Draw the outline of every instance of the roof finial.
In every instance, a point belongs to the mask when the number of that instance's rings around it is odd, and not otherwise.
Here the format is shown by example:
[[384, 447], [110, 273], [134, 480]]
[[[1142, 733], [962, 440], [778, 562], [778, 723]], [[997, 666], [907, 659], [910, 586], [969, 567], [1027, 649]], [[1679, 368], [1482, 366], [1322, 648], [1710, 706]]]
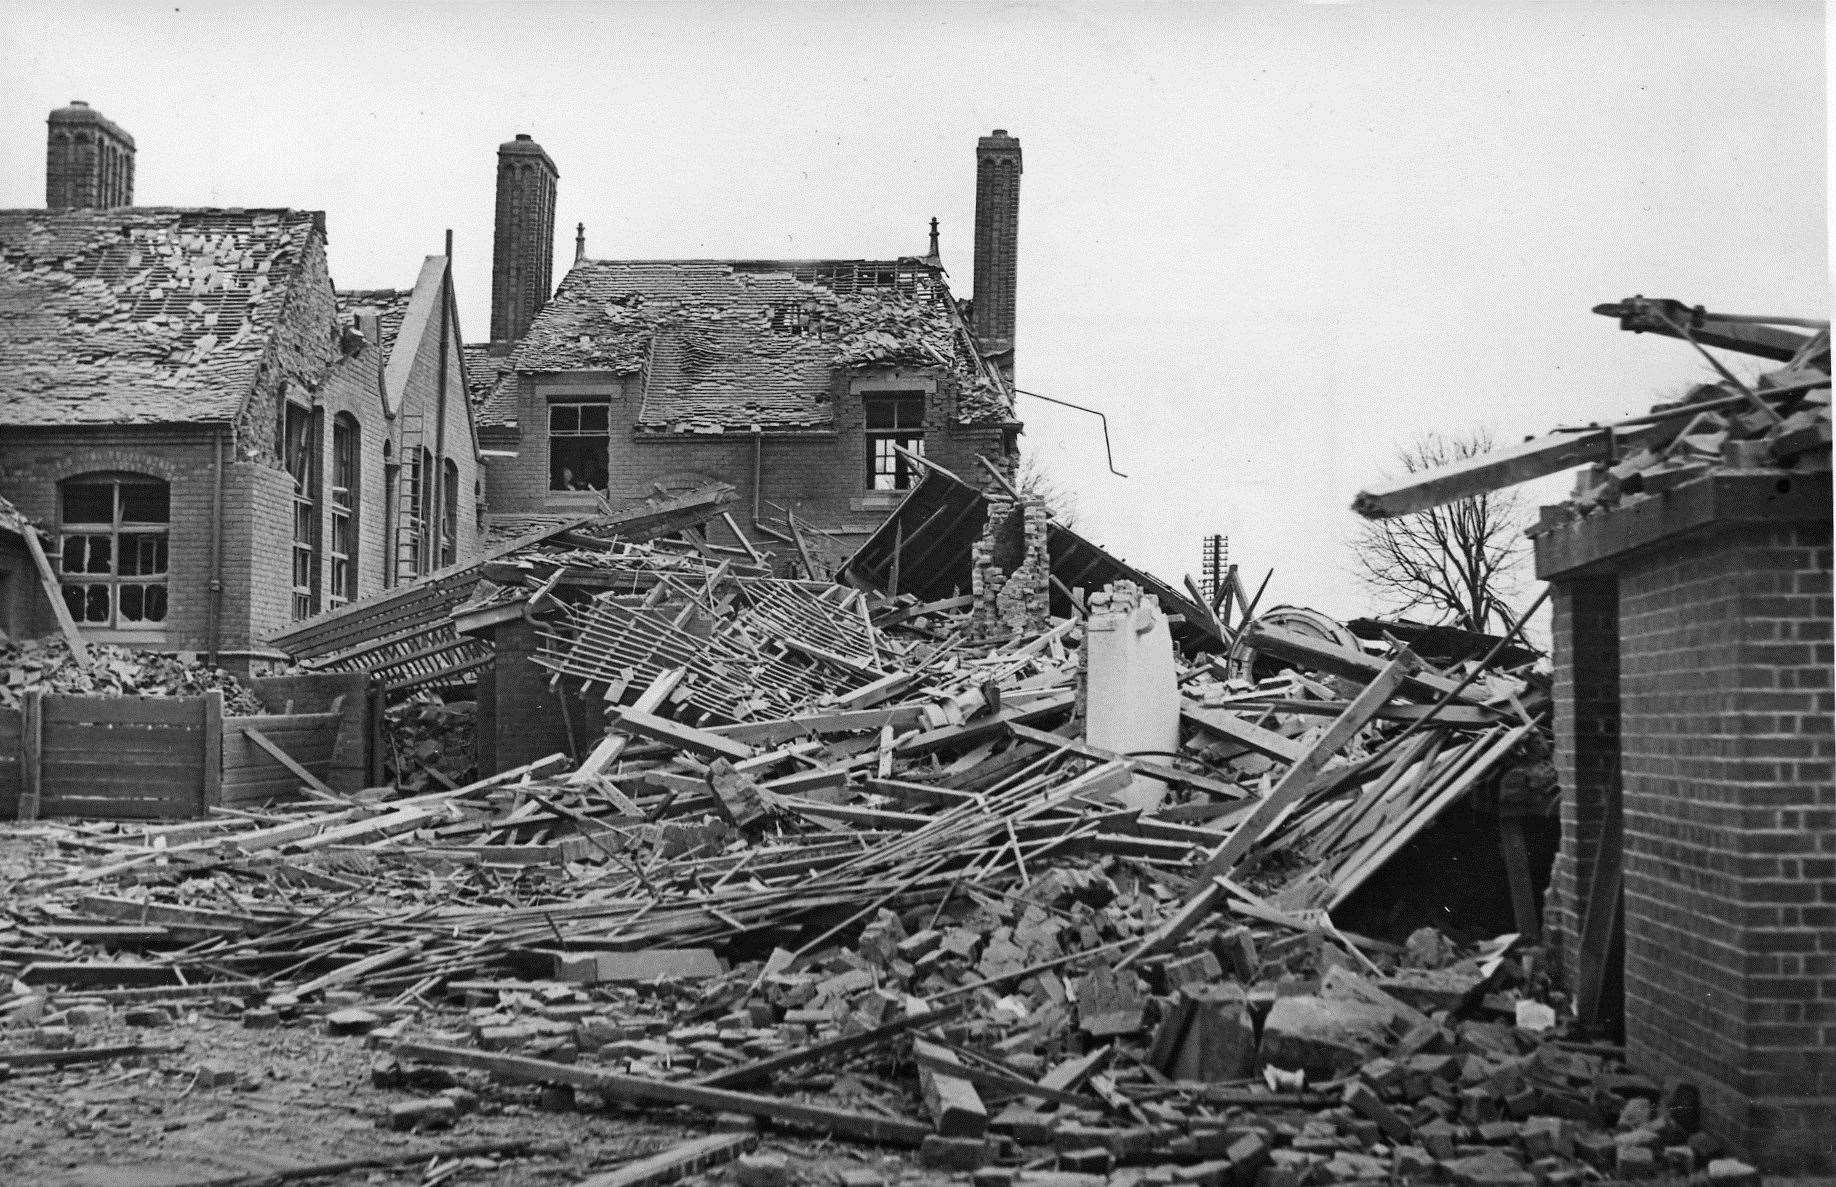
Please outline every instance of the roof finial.
[[940, 261], [939, 226], [939, 220], [933, 216], [930, 221], [930, 238], [928, 258], [933, 261]]
[[584, 260], [586, 245], [584, 222], [579, 222], [577, 226], [575, 264]]

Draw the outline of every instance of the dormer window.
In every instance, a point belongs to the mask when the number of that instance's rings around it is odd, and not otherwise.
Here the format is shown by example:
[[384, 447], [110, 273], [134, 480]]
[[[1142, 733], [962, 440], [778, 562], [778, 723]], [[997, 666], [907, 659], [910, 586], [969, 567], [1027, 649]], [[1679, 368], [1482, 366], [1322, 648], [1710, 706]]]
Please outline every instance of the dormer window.
[[550, 481], [550, 491], [603, 491], [607, 488], [610, 438], [609, 401], [603, 397], [598, 399], [552, 401], [548, 404]]
[[924, 395], [919, 393], [875, 393], [863, 396], [867, 454], [867, 489], [877, 491], [903, 491], [916, 484], [921, 467], [899, 450], [922, 457], [924, 453]]

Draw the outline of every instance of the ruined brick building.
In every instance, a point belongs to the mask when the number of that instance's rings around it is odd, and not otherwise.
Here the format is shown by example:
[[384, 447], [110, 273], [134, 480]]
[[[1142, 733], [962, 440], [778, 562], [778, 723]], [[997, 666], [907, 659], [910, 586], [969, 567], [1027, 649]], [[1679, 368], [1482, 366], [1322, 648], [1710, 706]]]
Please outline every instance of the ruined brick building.
[[550, 298], [557, 166], [525, 135], [499, 147], [491, 343], [467, 348], [488, 466], [486, 502], [492, 514], [518, 518], [589, 511], [600, 501], [726, 481], [737, 487], [752, 530], [787, 541], [787, 514], [846, 551], [873, 529], [916, 480], [918, 454], [982, 481], [988, 476], [980, 460], [1011, 473], [1020, 429], [1012, 396], [1020, 148], [1019, 141], [999, 130], [978, 142], [975, 228], [976, 300], [958, 305], [939, 260], [935, 220], [928, 254], [884, 259], [800, 260], [592, 260], [578, 244], [574, 265]]
[[[85, 635], [101, 641], [205, 652], [235, 666], [263, 652], [262, 639], [285, 625], [474, 554], [482, 531], [478, 464], [448, 260], [430, 256], [412, 290], [339, 294], [327, 273], [324, 214], [286, 209], [194, 209], [132, 207], [133, 141], [96, 112], [75, 103], [49, 118], [47, 208], [0, 211], [0, 490], [45, 536], [65, 605]], [[0, 630], [35, 635], [53, 628], [50, 606], [12, 591], [38, 587], [36, 574], [10, 553], [0, 556]]]

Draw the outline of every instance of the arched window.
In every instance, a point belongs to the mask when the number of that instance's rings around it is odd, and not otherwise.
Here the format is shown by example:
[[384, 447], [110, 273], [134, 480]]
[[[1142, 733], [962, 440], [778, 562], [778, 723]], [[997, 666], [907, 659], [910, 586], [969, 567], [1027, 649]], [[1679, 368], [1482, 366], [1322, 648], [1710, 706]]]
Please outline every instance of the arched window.
[[355, 418], [349, 413], [340, 413], [334, 418], [329, 501], [330, 524], [328, 601], [334, 607], [356, 599], [358, 576], [361, 430]]
[[439, 567], [443, 568], [457, 562], [457, 530], [459, 499], [459, 471], [455, 462], [449, 458], [442, 463], [442, 510], [439, 528], [440, 552]]
[[112, 629], [153, 629], [164, 623], [169, 611], [168, 582], [170, 499], [168, 483], [145, 475], [104, 472], [73, 478], [59, 484], [59, 565], [63, 596], [74, 620], [81, 625]]

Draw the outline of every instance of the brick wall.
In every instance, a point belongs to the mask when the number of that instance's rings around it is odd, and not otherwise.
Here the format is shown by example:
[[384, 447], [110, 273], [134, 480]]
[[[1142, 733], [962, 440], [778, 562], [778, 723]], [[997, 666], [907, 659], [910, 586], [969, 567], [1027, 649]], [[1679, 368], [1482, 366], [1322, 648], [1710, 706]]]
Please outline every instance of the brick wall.
[[[1693, 1081], [1701, 1091], [1706, 1124], [1771, 1171], [1827, 1172], [1836, 1168], [1828, 1121], [1836, 1112], [1836, 785], [1833, 781], [1830, 527], [1825, 522], [1733, 525], [1674, 539], [1617, 558], [1623, 799], [1625, 1032], [1629, 1059], [1649, 1075]], [[1590, 718], [1580, 706], [1599, 633], [1582, 618], [1601, 609], [1600, 590], [1571, 581], [1558, 604], [1558, 694], [1575, 724]], [[1551, 909], [1572, 935], [1573, 851], [1585, 855], [1589, 836], [1587, 742], [1572, 725], [1558, 735], [1567, 786], [1563, 904]], [[1592, 716], [1605, 716], [1605, 696], [1594, 700]]]
[[[1555, 959], [1568, 968], [1570, 985], [1574, 983], [1575, 938], [1580, 934], [1584, 906], [1590, 893], [1602, 820], [1621, 806], [1620, 764], [1619, 635], [1617, 582], [1609, 576], [1558, 583], [1554, 590], [1555, 679], [1553, 692], [1557, 775], [1565, 791], [1561, 803], [1561, 844], [1551, 872], [1551, 887], [1545, 903], [1545, 941]], [[1619, 1020], [1617, 1000], [1603, 1002], [1609, 1023]]]
[[605, 704], [601, 696], [580, 694], [577, 682], [564, 682], [558, 687], [550, 687], [551, 672], [532, 661], [538, 642], [534, 626], [516, 619], [499, 625], [493, 630], [494, 662], [480, 676], [478, 687], [477, 756], [481, 772], [506, 770], [558, 752], [584, 758], [605, 734]]
[[[1018, 212], [1022, 159], [1019, 141], [998, 128], [992, 135], [978, 139], [973, 255], [974, 269], [973, 331], [989, 350], [998, 352], [1012, 347], [1015, 332], [1016, 306]], [[1012, 376], [1012, 355], [1001, 360], [1007, 375]]]
[[544, 151], [528, 135], [520, 134], [498, 149], [492, 280], [491, 342], [503, 343], [519, 340], [552, 292], [553, 237], [558, 170]]
[[[653, 484], [680, 490], [709, 481], [728, 482], [737, 488], [735, 518], [745, 526], [754, 505], [754, 440], [750, 433], [703, 434], [635, 432], [642, 391], [638, 377], [517, 375], [510, 381], [518, 385], [519, 431], [495, 430], [486, 437], [489, 448], [515, 449], [517, 457], [493, 459], [486, 468], [486, 505], [500, 514], [593, 510], [596, 501], [590, 494], [550, 492], [546, 410], [550, 398], [611, 395], [610, 498], [614, 501], [650, 494]], [[760, 518], [773, 527], [783, 527], [781, 507], [855, 545], [882, 522], [901, 496], [899, 492], [868, 492], [864, 403], [846, 374], [836, 377], [831, 431], [808, 433], [767, 433], [758, 446]], [[955, 426], [955, 389], [950, 378], [926, 370], [902, 378], [877, 377], [890, 391], [909, 381], [912, 391], [933, 380], [935, 389], [926, 396], [926, 456], [978, 487], [992, 482], [976, 459], [979, 454], [1011, 471], [1012, 458], [1004, 456], [1006, 430], [998, 426]]]
[[324, 233], [316, 229], [302, 247], [297, 273], [289, 284], [287, 296], [270, 330], [267, 346], [237, 424], [237, 452], [239, 460], [263, 460], [279, 466], [277, 443], [281, 427], [281, 406], [291, 392], [309, 393], [318, 389], [343, 355], [339, 345], [336, 301], [326, 264]]
[[131, 136], [80, 101], [52, 112], [47, 122], [46, 207], [52, 209], [131, 206], [134, 182], [135, 146]]
[[208, 650], [209, 569], [213, 447], [209, 428], [132, 426], [99, 428], [9, 429], [0, 445], [0, 492], [47, 532], [52, 564], [57, 565], [60, 481], [96, 472], [126, 472], [159, 478], [169, 485], [168, 584], [169, 613], [161, 630], [87, 633], [96, 639], [180, 649]]

